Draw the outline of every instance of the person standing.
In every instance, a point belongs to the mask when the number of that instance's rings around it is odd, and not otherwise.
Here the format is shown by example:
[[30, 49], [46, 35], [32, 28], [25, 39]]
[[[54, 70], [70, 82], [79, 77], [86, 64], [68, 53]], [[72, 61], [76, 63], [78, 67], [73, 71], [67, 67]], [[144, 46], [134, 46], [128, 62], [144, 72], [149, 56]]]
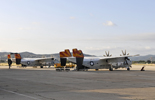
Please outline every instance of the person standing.
[[10, 54], [8, 56], [8, 60], [9, 70], [12, 64], [12, 62]]

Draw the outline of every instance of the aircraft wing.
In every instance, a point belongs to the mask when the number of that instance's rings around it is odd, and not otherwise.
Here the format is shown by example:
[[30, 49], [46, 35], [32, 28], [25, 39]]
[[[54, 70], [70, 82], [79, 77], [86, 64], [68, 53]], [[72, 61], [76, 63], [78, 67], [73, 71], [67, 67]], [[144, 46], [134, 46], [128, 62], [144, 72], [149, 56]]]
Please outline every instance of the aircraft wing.
[[50, 62], [54, 60], [55, 59], [51, 57], [49, 58], [36, 58], [33, 60], [39, 63], [43, 63]]
[[53, 65], [53, 67], [55, 63], [59, 63], [59, 61], [58, 60], [51, 57], [49, 58], [39, 58], [35, 59], [36, 62], [41, 64], [45, 64], [49, 63]]
[[107, 58], [107, 60], [110, 59], [125, 58], [128, 57], [141, 56], [138, 54], [136, 55], [132, 55], [120, 56], [107, 57], [99, 57], [100, 60], [106, 60]]

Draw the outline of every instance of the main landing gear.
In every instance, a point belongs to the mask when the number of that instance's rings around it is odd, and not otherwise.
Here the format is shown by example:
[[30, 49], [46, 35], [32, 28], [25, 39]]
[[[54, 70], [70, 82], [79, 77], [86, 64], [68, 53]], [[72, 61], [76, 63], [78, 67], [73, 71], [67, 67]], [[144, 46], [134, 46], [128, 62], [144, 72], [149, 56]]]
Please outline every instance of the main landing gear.
[[109, 68], [109, 71], [113, 71], [113, 67], [111, 65]]
[[130, 71], [130, 68], [128, 66], [127, 71]]

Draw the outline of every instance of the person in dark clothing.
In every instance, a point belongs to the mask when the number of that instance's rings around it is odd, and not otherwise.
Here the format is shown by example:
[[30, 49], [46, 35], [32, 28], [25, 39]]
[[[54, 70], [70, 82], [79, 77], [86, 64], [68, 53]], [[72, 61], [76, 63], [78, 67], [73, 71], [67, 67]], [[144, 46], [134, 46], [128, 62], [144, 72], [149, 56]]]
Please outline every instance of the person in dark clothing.
[[144, 70], [145, 66], [144, 65], [141, 69], [141, 71], [146, 71]]
[[12, 60], [10, 59], [8, 59], [9, 70], [12, 64]]

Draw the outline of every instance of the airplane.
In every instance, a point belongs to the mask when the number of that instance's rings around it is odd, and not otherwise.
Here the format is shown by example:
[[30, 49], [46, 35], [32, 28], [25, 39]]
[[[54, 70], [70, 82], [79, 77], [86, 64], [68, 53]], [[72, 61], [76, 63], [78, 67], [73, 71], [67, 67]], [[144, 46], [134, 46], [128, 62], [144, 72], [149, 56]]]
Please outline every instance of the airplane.
[[15, 58], [16, 59], [12, 59], [13, 62], [16, 62], [17, 65], [21, 64], [23, 66], [21, 67], [32, 66], [40, 66], [40, 68], [43, 68], [43, 66], [50, 66], [48, 67], [53, 66], [54, 66], [55, 63], [59, 63], [59, 61], [58, 60], [53, 58], [54, 57], [44, 58], [22, 58], [20, 54], [18, 53], [10, 53], [8, 56], [8, 63], [9, 65], [11, 56], [9, 55], [14, 54]]
[[109, 69], [109, 71], [113, 71], [113, 68], [117, 69], [120, 68], [127, 68], [128, 72], [129, 71], [132, 64], [131, 60], [127, 57], [139, 56], [139, 54], [135, 55], [130, 55], [128, 54], [130, 53], [126, 54], [126, 49], [124, 53], [122, 50], [123, 55], [117, 56], [115, 56], [109, 55], [109, 51], [108, 54], [106, 51], [106, 55], [105, 55], [101, 57], [84, 57], [84, 56], [81, 50], [77, 50], [76, 48], [74, 49], [73, 50], [73, 57], [71, 54], [69, 50], [70, 49], [66, 49], [65, 51], [59, 53], [60, 57], [61, 65], [64, 66], [66, 65], [66, 61], [68, 60], [70, 62], [77, 64], [77, 68], [76, 66], [77, 71], [81, 70], [96, 69], [96, 70], [101, 69]]

